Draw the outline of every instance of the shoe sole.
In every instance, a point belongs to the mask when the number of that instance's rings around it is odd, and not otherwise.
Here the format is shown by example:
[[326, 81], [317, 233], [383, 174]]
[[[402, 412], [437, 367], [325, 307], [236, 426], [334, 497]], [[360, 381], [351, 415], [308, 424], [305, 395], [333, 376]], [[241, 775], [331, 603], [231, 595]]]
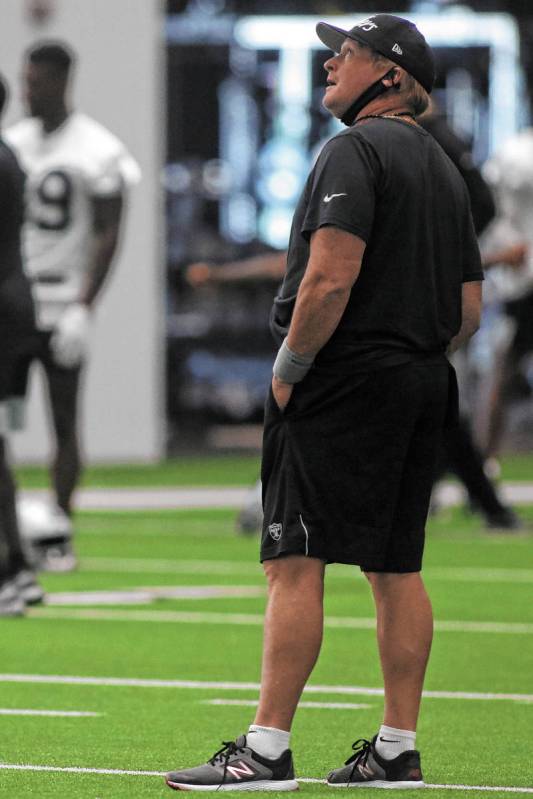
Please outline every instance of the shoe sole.
[[422, 781], [394, 781], [368, 780], [370, 781], [359, 782], [337, 783], [327, 783], [327, 786], [333, 788], [370, 788], [393, 789], [411, 789], [424, 788], [426, 784]]
[[166, 784], [171, 788], [175, 790], [194, 791], [292, 791], [299, 790], [299, 786], [297, 780], [255, 781], [238, 783], [203, 785], [197, 785], [173, 782], [166, 778]]
[[20, 595], [26, 605], [33, 605], [42, 603], [44, 601], [45, 595], [42, 590], [34, 589], [20, 589]]
[[12, 603], [14, 604], [0, 606], [0, 618], [15, 618], [24, 616], [25, 614], [26, 607], [24, 603]]

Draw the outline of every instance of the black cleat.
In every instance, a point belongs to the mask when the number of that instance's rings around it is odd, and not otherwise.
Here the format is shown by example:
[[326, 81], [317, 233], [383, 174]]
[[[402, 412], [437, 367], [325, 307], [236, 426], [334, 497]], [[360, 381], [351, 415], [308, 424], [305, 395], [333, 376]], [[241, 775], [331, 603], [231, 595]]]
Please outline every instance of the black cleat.
[[515, 533], [524, 531], [524, 523], [511, 508], [502, 507], [501, 511], [496, 512], [486, 515], [486, 519], [485, 523], [488, 530], [495, 532]]

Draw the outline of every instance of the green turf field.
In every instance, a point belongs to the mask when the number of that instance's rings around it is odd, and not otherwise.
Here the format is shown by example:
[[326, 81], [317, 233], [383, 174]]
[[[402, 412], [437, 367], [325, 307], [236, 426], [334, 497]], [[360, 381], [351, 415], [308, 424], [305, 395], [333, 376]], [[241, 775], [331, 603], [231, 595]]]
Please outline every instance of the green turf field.
[[[260, 457], [254, 454], [244, 455], [218, 454], [212, 457], [188, 455], [151, 465], [104, 465], [88, 467], [83, 476], [83, 485], [87, 487], [100, 487], [191, 486], [208, 486], [217, 485], [236, 486], [249, 485], [256, 479], [259, 472]], [[528, 453], [509, 454], [501, 460], [502, 480], [529, 481], [533, 479], [533, 456]], [[42, 488], [48, 485], [47, 471], [41, 467], [26, 466], [17, 469], [18, 483], [24, 488]]]
[[[59, 799], [112, 799], [173, 796], [157, 772], [206, 760], [225, 741], [247, 730], [257, 696], [264, 596], [256, 540], [235, 536], [233, 511], [82, 513], [77, 517], [79, 569], [75, 574], [45, 575], [43, 581], [54, 604], [32, 611], [26, 619], [0, 621], [2, 660], [0, 683], [1, 744], [0, 797], [55, 797]], [[427, 681], [418, 739], [427, 784], [533, 789], [533, 535], [504, 536], [484, 533], [477, 519], [449, 510], [430, 523], [425, 567], [438, 625]], [[294, 727], [293, 746], [298, 777], [319, 779], [348, 757], [353, 739], [372, 736], [380, 722], [381, 698], [372, 690], [381, 686], [372, 625], [373, 608], [366, 582], [355, 569], [334, 565], [328, 571], [325, 645], [306, 694]], [[431, 788], [429, 796], [509, 796], [505, 791], [487, 792]], [[331, 796], [332, 790], [318, 783], [301, 782], [301, 792], [314, 797]], [[20, 711], [78, 712], [91, 715], [22, 715]], [[533, 526], [533, 507], [521, 511]], [[167, 596], [153, 599], [156, 587]], [[89, 592], [120, 592], [109, 596]], [[404, 797], [420, 794], [403, 790]]]

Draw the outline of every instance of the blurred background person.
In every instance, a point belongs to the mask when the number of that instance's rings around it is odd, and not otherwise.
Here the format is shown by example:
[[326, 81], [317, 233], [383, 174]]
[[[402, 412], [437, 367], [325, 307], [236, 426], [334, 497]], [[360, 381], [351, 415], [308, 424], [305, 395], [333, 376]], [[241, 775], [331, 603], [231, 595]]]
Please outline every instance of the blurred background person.
[[[26, 56], [23, 75], [24, 91], [29, 116], [6, 131], [6, 139], [15, 151], [28, 177], [26, 189], [26, 217], [24, 229], [25, 265], [33, 290], [40, 341], [38, 356], [46, 376], [56, 447], [50, 470], [56, 505], [54, 512], [59, 527], [65, 529], [65, 519], [71, 519], [73, 493], [79, 481], [82, 467], [78, 434], [78, 397], [82, 372], [88, 352], [91, 311], [109, 273], [119, 240], [127, 189], [139, 179], [139, 167], [121, 142], [101, 125], [84, 114], [71, 109], [67, 93], [74, 55], [67, 45], [54, 41], [44, 41], [31, 48]], [[55, 546], [51, 560], [43, 559], [42, 568], [71, 569], [76, 563], [70, 546], [66, 540], [59, 552]]]
[[[35, 346], [34, 310], [28, 281], [23, 271], [21, 253], [21, 231], [24, 209], [24, 175], [13, 152], [0, 137], [0, 393], [0, 616], [22, 615], [27, 605], [40, 602], [44, 595], [33, 574], [23, 549], [17, 521], [15, 484], [8, 460], [6, 438], [11, 426], [14, 397], [20, 399], [25, 391], [24, 365]], [[0, 118], [3, 112], [7, 98], [7, 86], [0, 75]]]
[[[502, 501], [493, 483], [484, 471], [484, 454], [474, 440], [471, 422], [472, 404], [469, 400], [469, 376], [468, 355], [469, 343], [451, 357], [459, 379], [460, 395], [460, 412], [457, 424], [450, 427], [443, 445], [441, 459], [435, 476], [436, 482], [449, 470], [460, 479], [467, 491], [469, 507], [482, 514], [487, 529], [511, 532], [522, 528], [522, 523], [513, 509]], [[420, 119], [420, 123], [436, 140], [458, 169], [468, 189], [474, 226], [477, 236], [481, 236], [496, 216], [496, 208], [491, 188], [474, 162], [469, 144], [454, 132], [433, 97], [429, 107]], [[487, 251], [482, 262], [485, 270], [492, 269], [495, 264], [502, 262], [509, 266], [519, 265], [516, 251]]]
[[[533, 349], [533, 128], [527, 127], [506, 141], [503, 147], [492, 155], [484, 167], [484, 173], [494, 192], [498, 210], [497, 218], [489, 228], [481, 243], [493, 266], [487, 284], [487, 297], [490, 302], [490, 327], [487, 334], [491, 339], [494, 353], [487, 382], [488, 403], [480, 425], [479, 436], [488, 468], [495, 474], [499, 473], [498, 459], [502, 450], [510, 404], [516, 398], [532, 396], [527, 376], [528, 359]], [[514, 265], [516, 269], [510, 270], [505, 268], [506, 263]]]

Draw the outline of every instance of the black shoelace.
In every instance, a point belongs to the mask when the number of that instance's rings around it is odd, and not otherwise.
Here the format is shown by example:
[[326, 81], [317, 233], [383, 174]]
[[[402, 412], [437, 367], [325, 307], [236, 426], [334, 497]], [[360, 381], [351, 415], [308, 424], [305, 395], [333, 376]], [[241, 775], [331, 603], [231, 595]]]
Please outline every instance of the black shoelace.
[[353, 764], [349, 779], [350, 782], [355, 772], [359, 765], [365, 766], [371, 751], [371, 741], [363, 738], [356, 740], [352, 745], [352, 749], [354, 753], [345, 763], [345, 765]]
[[222, 741], [223, 747], [214, 754], [212, 758], [208, 761], [211, 765], [215, 765], [217, 761], [223, 762], [223, 772], [220, 784], [216, 790], [218, 790], [225, 782], [229, 760], [231, 756], [239, 752], [245, 753], [243, 747], [237, 747], [236, 741], [230, 741], [228, 742]]

